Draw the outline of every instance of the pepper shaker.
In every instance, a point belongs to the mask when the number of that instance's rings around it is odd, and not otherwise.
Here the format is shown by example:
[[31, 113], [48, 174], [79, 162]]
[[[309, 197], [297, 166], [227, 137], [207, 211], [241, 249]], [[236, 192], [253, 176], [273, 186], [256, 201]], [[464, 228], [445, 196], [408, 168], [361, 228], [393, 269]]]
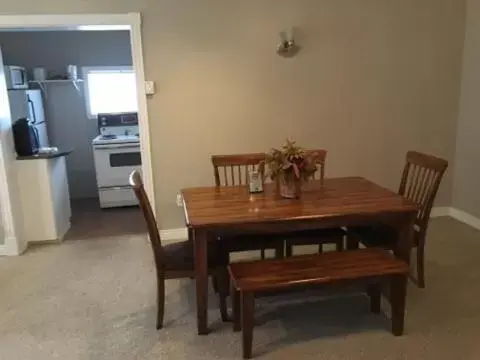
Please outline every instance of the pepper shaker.
[[252, 170], [250, 171], [249, 172], [249, 189], [250, 193], [258, 193], [263, 192], [263, 180], [261, 174], [259, 170]]

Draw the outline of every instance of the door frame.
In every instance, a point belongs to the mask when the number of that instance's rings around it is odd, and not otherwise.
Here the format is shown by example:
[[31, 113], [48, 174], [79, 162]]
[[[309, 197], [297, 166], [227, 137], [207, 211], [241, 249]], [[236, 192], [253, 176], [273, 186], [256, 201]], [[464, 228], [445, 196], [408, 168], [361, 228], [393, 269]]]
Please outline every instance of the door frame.
[[[79, 26], [92, 25], [96, 26], [107, 25], [118, 25], [130, 27], [130, 40], [133, 68], [136, 74], [137, 82], [138, 112], [139, 124], [140, 146], [142, 162], [142, 170], [145, 188], [150, 201], [155, 202], [154, 189], [149, 122], [145, 84], [145, 76], [141, 28], [141, 14], [137, 13], [109, 14], [54, 14], [32, 15], [0, 15], [0, 31], [8, 29], [25, 28], [36, 30], [48, 29], [77, 30]], [[13, 236], [5, 237], [5, 244], [0, 246], [0, 255], [18, 255], [24, 251], [27, 244]], [[15, 222], [12, 213], [3, 212], [3, 225], [7, 224], [11, 227]], [[8, 187], [5, 186], [5, 182], [0, 182], [0, 196], [4, 201], [8, 196]], [[0, 163], [0, 177], [5, 171], [4, 164]]]

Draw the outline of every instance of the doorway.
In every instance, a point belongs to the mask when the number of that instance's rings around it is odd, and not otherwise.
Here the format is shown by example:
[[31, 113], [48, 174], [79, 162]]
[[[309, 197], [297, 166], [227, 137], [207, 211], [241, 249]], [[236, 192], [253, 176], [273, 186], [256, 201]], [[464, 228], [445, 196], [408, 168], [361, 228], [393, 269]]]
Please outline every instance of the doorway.
[[[0, 16], [0, 32], [6, 36], [15, 34], [19, 31], [24, 32], [19, 35], [25, 37], [27, 33], [34, 33], [38, 36], [51, 32], [58, 37], [81, 33], [93, 35], [97, 34], [105, 37], [109, 32], [124, 39], [124, 47], [130, 54], [130, 60], [123, 63], [116, 61], [107, 64], [103, 61], [84, 62], [78, 61], [77, 71], [83, 73], [79, 77], [80, 82], [62, 90], [57, 86], [39, 83], [36, 88], [41, 91], [51, 115], [64, 105], [59, 99], [59, 95], [74, 97], [76, 91], [83, 90], [85, 100], [73, 102], [84, 107], [84, 111], [92, 121], [86, 131], [88, 139], [82, 139], [82, 146], [77, 146], [77, 164], [88, 158], [93, 165], [95, 151], [91, 138], [98, 135], [97, 114], [93, 108], [95, 99], [88, 99], [89, 94], [96, 91], [88, 88], [87, 77], [93, 80], [104, 75], [115, 68], [118, 74], [128, 70], [135, 75], [138, 127], [136, 131], [132, 128], [131, 136], [139, 136], [139, 156], [146, 189], [149, 196], [153, 200], [153, 185], [147, 110], [142, 52], [139, 14], [111, 15], [104, 15]], [[68, 171], [71, 192], [72, 216], [73, 224], [69, 237], [77, 238], [109, 235], [107, 223], [117, 224], [116, 230], [119, 234], [137, 230], [129, 224], [138, 223], [139, 212], [127, 207], [121, 209], [116, 206], [101, 206], [112, 210], [100, 210], [100, 202], [91, 195], [98, 192], [98, 187], [92, 188], [92, 169], [77, 167]], [[27, 244], [15, 219], [15, 211], [6, 211], [2, 207], [4, 228], [10, 232], [10, 236], [5, 236], [5, 243], [0, 245], [0, 254], [11, 255], [19, 254], [26, 248]], [[60, 112], [51, 125], [50, 133], [57, 141], [67, 132], [62, 130], [61, 121], [66, 117]], [[74, 121], [70, 124], [70, 139], [64, 139], [68, 142], [79, 140], [78, 132], [71, 126], [79, 123]], [[137, 156], [129, 155], [115, 156], [125, 165], [123, 159], [128, 158], [130, 162]], [[75, 216], [82, 225], [75, 230]], [[10, 192], [11, 189], [3, 188], [0, 192]], [[113, 200], [109, 193], [104, 199]], [[33, 64], [29, 64], [28, 68], [32, 70]], [[133, 109], [119, 109], [119, 112]], [[78, 43], [77, 39], [73, 39], [72, 43]], [[52, 101], [56, 93], [57, 101]], [[53, 76], [63, 76], [59, 73]], [[102, 229], [108, 232], [102, 234]], [[76, 64], [74, 60], [68, 62]], [[118, 79], [125, 77], [118, 75]], [[129, 205], [127, 200], [124, 205]]]

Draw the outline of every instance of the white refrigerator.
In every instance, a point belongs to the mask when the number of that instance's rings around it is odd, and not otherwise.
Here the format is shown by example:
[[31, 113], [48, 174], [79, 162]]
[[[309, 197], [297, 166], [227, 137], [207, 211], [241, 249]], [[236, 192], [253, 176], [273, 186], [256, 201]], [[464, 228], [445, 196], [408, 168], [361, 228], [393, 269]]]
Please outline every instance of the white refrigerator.
[[34, 125], [38, 131], [40, 147], [49, 147], [49, 143], [47, 131], [46, 121], [41, 90], [9, 90], [8, 93], [12, 121], [13, 123], [20, 118], [28, 118], [33, 126]]

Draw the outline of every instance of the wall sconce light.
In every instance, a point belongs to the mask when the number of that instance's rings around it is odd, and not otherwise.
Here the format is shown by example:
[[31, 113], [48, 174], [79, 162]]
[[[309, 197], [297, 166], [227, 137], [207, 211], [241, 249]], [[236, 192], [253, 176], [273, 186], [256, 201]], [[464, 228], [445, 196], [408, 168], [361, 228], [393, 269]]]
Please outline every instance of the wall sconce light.
[[294, 34], [293, 27], [290, 32], [286, 31], [281, 31], [280, 34], [281, 43], [277, 46], [277, 53], [281, 56], [288, 58], [292, 57], [296, 55], [300, 49], [300, 48], [295, 42], [294, 38]]

